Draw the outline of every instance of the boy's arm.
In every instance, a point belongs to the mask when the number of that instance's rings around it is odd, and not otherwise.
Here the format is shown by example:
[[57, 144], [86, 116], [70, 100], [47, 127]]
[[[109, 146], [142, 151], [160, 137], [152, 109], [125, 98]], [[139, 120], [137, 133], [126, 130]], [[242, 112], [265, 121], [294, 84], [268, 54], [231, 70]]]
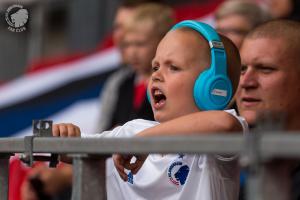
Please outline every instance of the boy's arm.
[[[152, 136], [156, 136], [189, 135], [211, 133], [215, 133], [240, 132], [247, 129], [247, 125], [242, 125], [243, 122], [238, 120], [236, 115], [223, 111], [204, 111], [191, 114], [168, 121], [147, 129], [137, 134], [137, 136], [143, 136], [141, 137]], [[136, 156], [136, 160], [135, 163], [130, 163], [132, 156], [116, 154], [113, 156], [113, 160], [120, 177], [125, 181], [127, 181], [127, 173], [123, 170], [126, 169], [131, 170], [132, 174], [136, 174], [142, 166], [147, 156]]]
[[137, 136], [160, 136], [183, 135], [189, 135], [210, 133], [214, 133], [221, 132], [219, 133], [234, 132], [239, 132], [243, 131], [243, 128], [237, 117], [224, 111], [204, 111], [202, 112], [198, 112], [183, 116], [160, 124], [154, 127], [145, 130], [137, 134]]

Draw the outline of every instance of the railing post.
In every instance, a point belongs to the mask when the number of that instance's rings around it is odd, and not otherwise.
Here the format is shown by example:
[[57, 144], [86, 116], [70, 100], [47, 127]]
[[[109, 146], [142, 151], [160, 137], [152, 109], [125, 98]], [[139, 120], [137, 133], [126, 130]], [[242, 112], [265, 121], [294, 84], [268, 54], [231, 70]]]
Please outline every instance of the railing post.
[[262, 178], [263, 182], [262, 186], [264, 194], [263, 199], [266, 200], [290, 200], [291, 198], [291, 174], [292, 168], [290, 164], [289, 166], [289, 161], [287, 160], [278, 159], [278, 160], [274, 159], [264, 164], [263, 168], [264, 172], [263, 171]]
[[249, 200], [263, 200], [262, 181], [262, 173], [263, 173], [261, 164], [260, 145], [260, 133], [257, 131], [253, 131], [253, 132], [245, 135], [244, 151], [242, 154], [240, 161], [241, 166], [245, 168], [247, 173], [246, 190], [246, 199]]
[[73, 158], [73, 179], [72, 196], [72, 200], [92, 200], [90, 199], [107, 200], [106, 191], [106, 156], [94, 156], [74, 155]]
[[245, 140], [245, 149], [244, 162], [240, 162], [242, 166], [246, 166], [248, 171], [248, 179], [246, 185], [246, 190], [247, 200], [288, 200], [290, 191], [290, 181], [289, 166], [287, 166], [285, 161], [281, 160], [278, 161], [276, 158], [272, 157], [268, 158], [263, 156], [262, 145], [262, 135], [271, 134], [277, 134], [285, 128], [286, 117], [285, 113], [269, 111], [263, 111], [258, 114], [259, 118], [257, 121], [256, 127], [251, 131], [252, 133], [246, 135]]
[[0, 154], [0, 200], [8, 200], [8, 195], [9, 177], [9, 160], [10, 156], [5, 154]]

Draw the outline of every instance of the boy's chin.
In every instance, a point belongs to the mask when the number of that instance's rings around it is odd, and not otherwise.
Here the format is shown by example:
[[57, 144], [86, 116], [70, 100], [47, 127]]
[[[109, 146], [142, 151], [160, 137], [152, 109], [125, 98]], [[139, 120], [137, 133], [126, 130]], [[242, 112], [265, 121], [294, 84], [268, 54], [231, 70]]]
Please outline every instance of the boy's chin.
[[156, 121], [161, 123], [171, 120], [167, 117], [156, 115], [154, 115], [155, 122]]
[[[180, 113], [176, 114], [172, 113], [165, 114], [165, 111], [164, 114], [161, 112], [157, 112], [155, 113], [154, 111], [154, 117], [155, 121], [162, 123], [168, 121], [169, 121], [182, 116], [186, 114]], [[193, 113], [191, 112], [187, 112], [189, 113], [185, 113], [188, 114]]]

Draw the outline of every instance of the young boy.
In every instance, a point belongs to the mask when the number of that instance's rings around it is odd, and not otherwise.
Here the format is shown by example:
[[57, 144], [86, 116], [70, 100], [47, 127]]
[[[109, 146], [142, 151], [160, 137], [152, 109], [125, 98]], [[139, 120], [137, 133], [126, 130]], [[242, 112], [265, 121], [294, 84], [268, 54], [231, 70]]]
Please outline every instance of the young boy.
[[[240, 73], [240, 60], [238, 51], [231, 41], [222, 36], [222, 41], [226, 50], [226, 57], [219, 38], [212, 28], [207, 25], [194, 21], [187, 21], [179, 24], [167, 34], [159, 44], [152, 65], [152, 73], [148, 89], [154, 116], [157, 122], [138, 119], [129, 122], [111, 131], [104, 132], [97, 137], [119, 137], [173, 135], [172, 126], [178, 120], [189, 120], [194, 121], [194, 126], [181, 128], [177, 133], [188, 135], [195, 133], [246, 131], [248, 126], [243, 119], [237, 116], [233, 110], [225, 111], [216, 111], [216, 109], [222, 109], [226, 107], [237, 87]], [[183, 154], [171, 155], [150, 154], [147, 159], [138, 157], [135, 163], [130, 164], [130, 156], [114, 155], [114, 161], [116, 168], [112, 167], [107, 169], [107, 189], [108, 199], [172, 199], [233, 200], [238, 198], [239, 184], [239, 171], [236, 156], [226, 157], [219, 155], [187, 155]], [[77, 136], [81, 134], [79, 128], [71, 124], [60, 124], [53, 127], [53, 136]], [[127, 174], [123, 171], [125, 167], [132, 171]], [[207, 94], [211, 100], [206, 100], [202, 102]], [[197, 120], [193, 119], [193, 114], [197, 114]], [[205, 85], [209, 88], [200, 88]], [[206, 78], [201, 75], [206, 74]], [[209, 40], [210, 48], [207, 40]]]

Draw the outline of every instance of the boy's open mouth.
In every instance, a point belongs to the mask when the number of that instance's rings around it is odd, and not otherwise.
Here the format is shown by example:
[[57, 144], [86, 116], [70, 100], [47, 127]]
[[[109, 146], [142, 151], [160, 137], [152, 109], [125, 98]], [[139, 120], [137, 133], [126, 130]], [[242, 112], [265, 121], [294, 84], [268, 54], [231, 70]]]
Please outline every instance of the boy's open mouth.
[[161, 90], [160, 90], [156, 88], [152, 90], [152, 94], [154, 101], [155, 104], [161, 104], [165, 102], [166, 98], [166, 97]]

